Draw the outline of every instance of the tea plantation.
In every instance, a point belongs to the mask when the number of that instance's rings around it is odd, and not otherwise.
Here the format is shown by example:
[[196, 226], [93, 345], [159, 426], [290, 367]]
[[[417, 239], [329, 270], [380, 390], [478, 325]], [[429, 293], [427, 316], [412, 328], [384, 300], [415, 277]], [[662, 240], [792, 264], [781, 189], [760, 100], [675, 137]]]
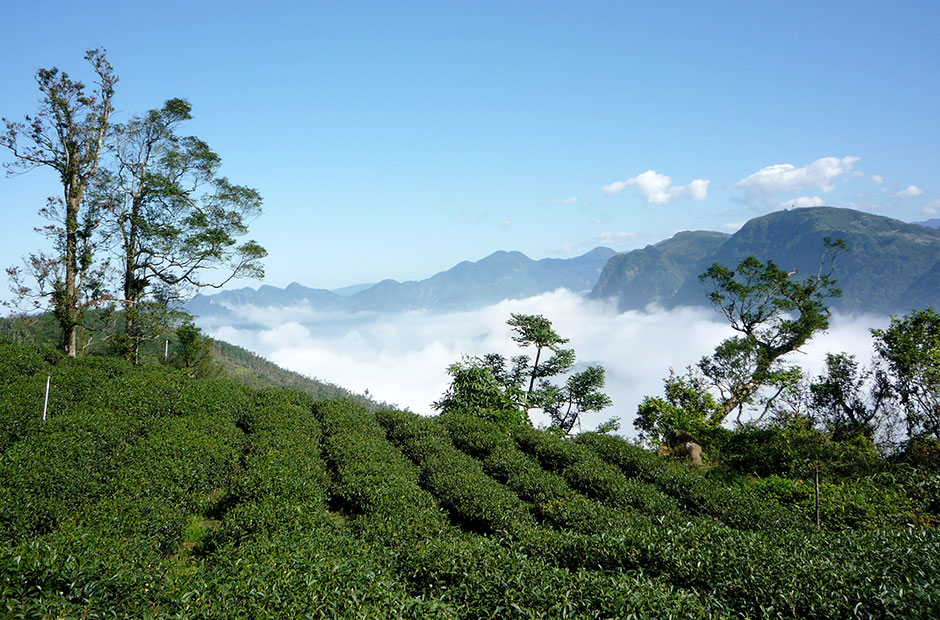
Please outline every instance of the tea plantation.
[[[279, 388], [254, 389], [226, 379], [194, 379], [156, 363], [137, 367], [108, 356], [69, 360], [38, 347], [0, 343], [0, 617], [37, 618], [940, 618], [940, 536], [936, 529], [936, 485], [881, 478], [826, 482], [820, 532], [799, 481], [720, 474], [664, 460], [617, 437], [583, 433], [573, 441], [537, 429], [500, 430], [470, 415], [430, 418], [388, 409], [373, 414], [360, 404], [338, 400], [318, 401], [303, 392]], [[47, 420], [41, 420], [47, 375], [52, 375]]]

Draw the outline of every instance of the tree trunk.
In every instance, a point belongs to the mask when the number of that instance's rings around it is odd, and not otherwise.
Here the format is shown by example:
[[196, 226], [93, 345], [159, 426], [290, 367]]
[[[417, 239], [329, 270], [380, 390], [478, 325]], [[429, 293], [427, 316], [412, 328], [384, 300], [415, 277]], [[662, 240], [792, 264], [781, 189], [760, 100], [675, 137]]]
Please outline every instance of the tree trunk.
[[530, 382], [526, 396], [527, 401], [532, 392], [534, 387], [534, 382], [536, 377], [538, 362], [539, 364], [540, 355], [542, 347], [538, 345], [537, 349], [537, 353], [533, 365], [532, 373], [530, 378]]
[[65, 287], [60, 299], [56, 299], [57, 312], [63, 331], [65, 350], [68, 357], [75, 358], [78, 353], [78, 328], [81, 321], [81, 311], [79, 307], [78, 290], [78, 218], [82, 197], [82, 192], [78, 185], [77, 173], [72, 172], [67, 182], [65, 200], [66, 213], [65, 224], [66, 249], [65, 256]]
[[125, 251], [124, 284], [125, 331], [129, 341], [131, 349], [129, 353], [135, 365], [139, 363], [140, 338], [137, 311], [137, 305], [143, 293], [142, 288], [136, 278], [138, 253], [137, 249], [138, 241], [138, 224], [142, 198], [138, 194], [133, 196], [131, 213], [128, 222], [128, 231]]

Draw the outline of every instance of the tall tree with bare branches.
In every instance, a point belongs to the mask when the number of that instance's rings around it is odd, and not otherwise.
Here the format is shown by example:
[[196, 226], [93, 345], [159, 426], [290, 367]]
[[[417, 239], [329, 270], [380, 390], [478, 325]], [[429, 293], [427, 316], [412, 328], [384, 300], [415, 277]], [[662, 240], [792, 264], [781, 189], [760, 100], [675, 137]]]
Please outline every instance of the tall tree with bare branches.
[[[85, 309], [104, 299], [103, 270], [95, 265], [94, 245], [99, 213], [86, 202], [86, 193], [98, 172], [110, 126], [115, 88], [118, 79], [101, 48], [86, 52], [85, 58], [91, 65], [96, 77], [92, 90], [56, 68], [37, 70], [36, 78], [41, 95], [39, 112], [20, 121], [3, 120], [4, 130], [0, 138], [0, 144], [12, 153], [13, 161], [5, 163], [8, 173], [15, 174], [42, 167], [50, 168], [58, 174], [61, 184], [61, 195], [50, 199], [40, 213], [52, 223], [41, 230], [52, 240], [55, 254], [35, 253], [27, 257], [25, 267], [12, 267], [7, 270], [14, 292], [20, 301], [29, 300], [35, 309], [51, 305], [63, 331], [63, 348], [72, 358], [78, 354], [78, 332]], [[26, 284], [30, 276], [36, 283]]]

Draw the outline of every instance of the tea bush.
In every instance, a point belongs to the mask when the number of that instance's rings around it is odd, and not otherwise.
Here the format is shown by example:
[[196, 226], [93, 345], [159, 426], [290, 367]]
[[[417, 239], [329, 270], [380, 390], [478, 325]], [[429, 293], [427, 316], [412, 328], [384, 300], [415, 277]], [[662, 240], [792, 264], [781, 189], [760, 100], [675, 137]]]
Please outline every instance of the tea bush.
[[571, 487], [606, 504], [617, 507], [633, 507], [649, 515], [674, 515], [680, 512], [678, 503], [651, 484], [627, 477], [617, 468], [605, 462], [589, 450], [576, 443], [553, 434], [531, 429], [520, 429], [515, 434], [515, 439], [523, 451], [537, 458], [544, 468], [559, 473]]
[[773, 498], [742, 485], [723, 484], [708, 477], [707, 472], [690, 470], [682, 465], [665, 460], [619, 437], [589, 433], [578, 435], [577, 443], [590, 449], [606, 461], [618, 467], [624, 474], [654, 484], [663, 492], [676, 499], [683, 510], [691, 514], [711, 516], [731, 527], [745, 529], [807, 528], [809, 524], [805, 514], [795, 514], [782, 508]]

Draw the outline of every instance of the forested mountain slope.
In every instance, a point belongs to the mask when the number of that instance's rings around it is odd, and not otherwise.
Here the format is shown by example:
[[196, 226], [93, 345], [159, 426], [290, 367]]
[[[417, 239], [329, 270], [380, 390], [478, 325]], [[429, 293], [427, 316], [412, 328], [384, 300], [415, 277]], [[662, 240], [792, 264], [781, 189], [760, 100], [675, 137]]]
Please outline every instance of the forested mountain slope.
[[[844, 294], [831, 302], [833, 308], [848, 312], [904, 312], [927, 305], [940, 307], [940, 287], [936, 286], [940, 269], [940, 230], [854, 210], [828, 207], [814, 207], [780, 211], [750, 220], [737, 232], [720, 243], [716, 233], [681, 233], [670, 240], [610, 259], [591, 295], [595, 298], [615, 298], [623, 309], [640, 308], [654, 302], [666, 306], [708, 304], [708, 299], [697, 278], [708, 266], [716, 262], [733, 269], [743, 258], [753, 255], [763, 260], [771, 260], [786, 271], [797, 270], [798, 274], [814, 274], [818, 271], [826, 237], [844, 240], [850, 250], [839, 256], [833, 276]], [[692, 248], [683, 261], [676, 256], [686, 245]], [[634, 275], [637, 262], [647, 262], [640, 276]], [[656, 282], [655, 288], [644, 283]]]

